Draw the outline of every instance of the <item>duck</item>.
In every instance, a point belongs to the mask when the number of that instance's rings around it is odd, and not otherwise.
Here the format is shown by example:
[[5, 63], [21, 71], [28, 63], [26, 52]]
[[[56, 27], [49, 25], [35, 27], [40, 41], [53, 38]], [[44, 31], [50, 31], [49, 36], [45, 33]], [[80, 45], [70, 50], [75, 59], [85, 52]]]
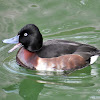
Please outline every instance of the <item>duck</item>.
[[43, 40], [42, 34], [41, 34], [39, 29], [36, 25], [32, 24], [27, 24], [19, 31], [17, 35], [12, 38], [8, 39], [4, 39], [3, 42], [3, 43], [16, 44], [13, 48], [8, 51], [9, 53], [13, 51], [17, 48], [19, 47], [19, 49], [16, 56], [16, 60], [17, 64], [23, 67], [34, 70], [45, 71], [62, 71], [77, 70], [85, 67], [90, 65], [94, 63], [100, 55], [100, 50], [93, 46], [86, 44], [84, 44], [72, 41], [65, 40], [55, 39], [44, 41]]

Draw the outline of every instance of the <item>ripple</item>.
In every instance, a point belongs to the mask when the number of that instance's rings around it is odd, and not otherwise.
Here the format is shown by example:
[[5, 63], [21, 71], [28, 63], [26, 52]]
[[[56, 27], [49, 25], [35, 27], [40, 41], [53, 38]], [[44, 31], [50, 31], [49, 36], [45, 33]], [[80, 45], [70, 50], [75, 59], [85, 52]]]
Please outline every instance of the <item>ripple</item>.
[[[14, 57], [13, 59], [12, 59], [9, 61], [4, 61], [3, 66], [3, 68], [11, 73], [15, 74], [19, 74], [25, 76], [37, 76], [39, 75], [34, 75], [34, 71], [32, 69], [32, 72], [28, 72], [27, 69], [25, 69], [16, 64], [16, 61]], [[5, 59], [8, 60], [10, 58]]]
[[32, 8], [35, 8], [40, 7], [36, 4], [30, 4], [29, 6]]
[[100, 100], [100, 96], [91, 96], [90, 98], [94, 100]]
[[0, 52], [9, 47], [11, 44], [10, 44], [0, 47]]
[[44, 33], [48, 33], [52, 30], [48, 29], [45, 29], [41, 31]]

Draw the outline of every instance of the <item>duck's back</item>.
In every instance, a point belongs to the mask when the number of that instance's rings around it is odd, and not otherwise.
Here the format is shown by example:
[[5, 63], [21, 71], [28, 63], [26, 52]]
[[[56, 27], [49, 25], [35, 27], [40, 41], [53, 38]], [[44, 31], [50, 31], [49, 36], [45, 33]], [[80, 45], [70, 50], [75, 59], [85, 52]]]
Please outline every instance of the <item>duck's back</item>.
[[72, 54], [78, 52], [92, 52], [90, 53], [94, 52], [94, 53], [98, 51], [95, 47], [88, 45], [75, 42], [71, 41], [61, 40], [49, 40], [45, 42], [44, 41], [43, 47], [38, 51], [37, 52], [38, 56], [44, 58], [49, 58], [56, 57], [67, 54]]

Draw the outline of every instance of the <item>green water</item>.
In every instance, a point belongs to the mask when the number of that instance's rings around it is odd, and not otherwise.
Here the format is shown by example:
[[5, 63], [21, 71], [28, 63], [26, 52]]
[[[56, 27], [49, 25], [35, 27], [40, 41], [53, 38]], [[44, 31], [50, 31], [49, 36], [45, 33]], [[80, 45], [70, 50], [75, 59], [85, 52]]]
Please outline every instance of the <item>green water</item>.
[[96, 63], [83, 69], [74, 72], [68, 75], [63, 75], [62, 73], [42, 72], [34, 71], [26, 69], [21, 67], [16, 64], [15, 58], [17, 51], [17, 49], [15, 52], [8, 54], [8, 50], [12, 48], [13, 45], [5, 44], [2, 43], [2, 39], [9, 38], [16, 35], [18, 32], [24, 25], [32, 23], [37, 25], [39, 28], [44, 38], [44, 40], [53, 39], [60, 39], [76, 41], [78, 42], [90, 44], [100, 49], [100, 0], [7, 0], [0, 0], [0, 55], [0, 100], [100, 100], [100, 57], [96, 62]]

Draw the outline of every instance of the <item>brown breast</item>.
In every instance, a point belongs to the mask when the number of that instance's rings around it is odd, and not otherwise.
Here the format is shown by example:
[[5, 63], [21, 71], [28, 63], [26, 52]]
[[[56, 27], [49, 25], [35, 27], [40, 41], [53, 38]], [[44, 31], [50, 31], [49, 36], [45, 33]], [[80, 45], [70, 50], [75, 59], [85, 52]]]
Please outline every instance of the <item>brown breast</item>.
[[22, 66], [25, 67], [32, 69], [43, 70], [49, 71], [58, 70], [69, 70], [78, 69], [84, 67], [85, 67], [86, 63], [84, 59], [84, 58], [77, 54], [73, 54], [63, 55], [58, 57], [48, 58], [42, 58], [38, 57], [36, 53], [29, 52], [29, 51], [23, 48], [20, 48], [20, 49], [17, 54], [16, 59], [17, 63]]
[[35, 69], [36, 64], [37, 66], [37, 63], [38, 59], [37, 61], [38, 57], [35, 53], [30, 52], [22, 47], [21, 47], [18, 52], [16, 56], [16, 62], [20, 65], [27, 68], [31, 69]]

